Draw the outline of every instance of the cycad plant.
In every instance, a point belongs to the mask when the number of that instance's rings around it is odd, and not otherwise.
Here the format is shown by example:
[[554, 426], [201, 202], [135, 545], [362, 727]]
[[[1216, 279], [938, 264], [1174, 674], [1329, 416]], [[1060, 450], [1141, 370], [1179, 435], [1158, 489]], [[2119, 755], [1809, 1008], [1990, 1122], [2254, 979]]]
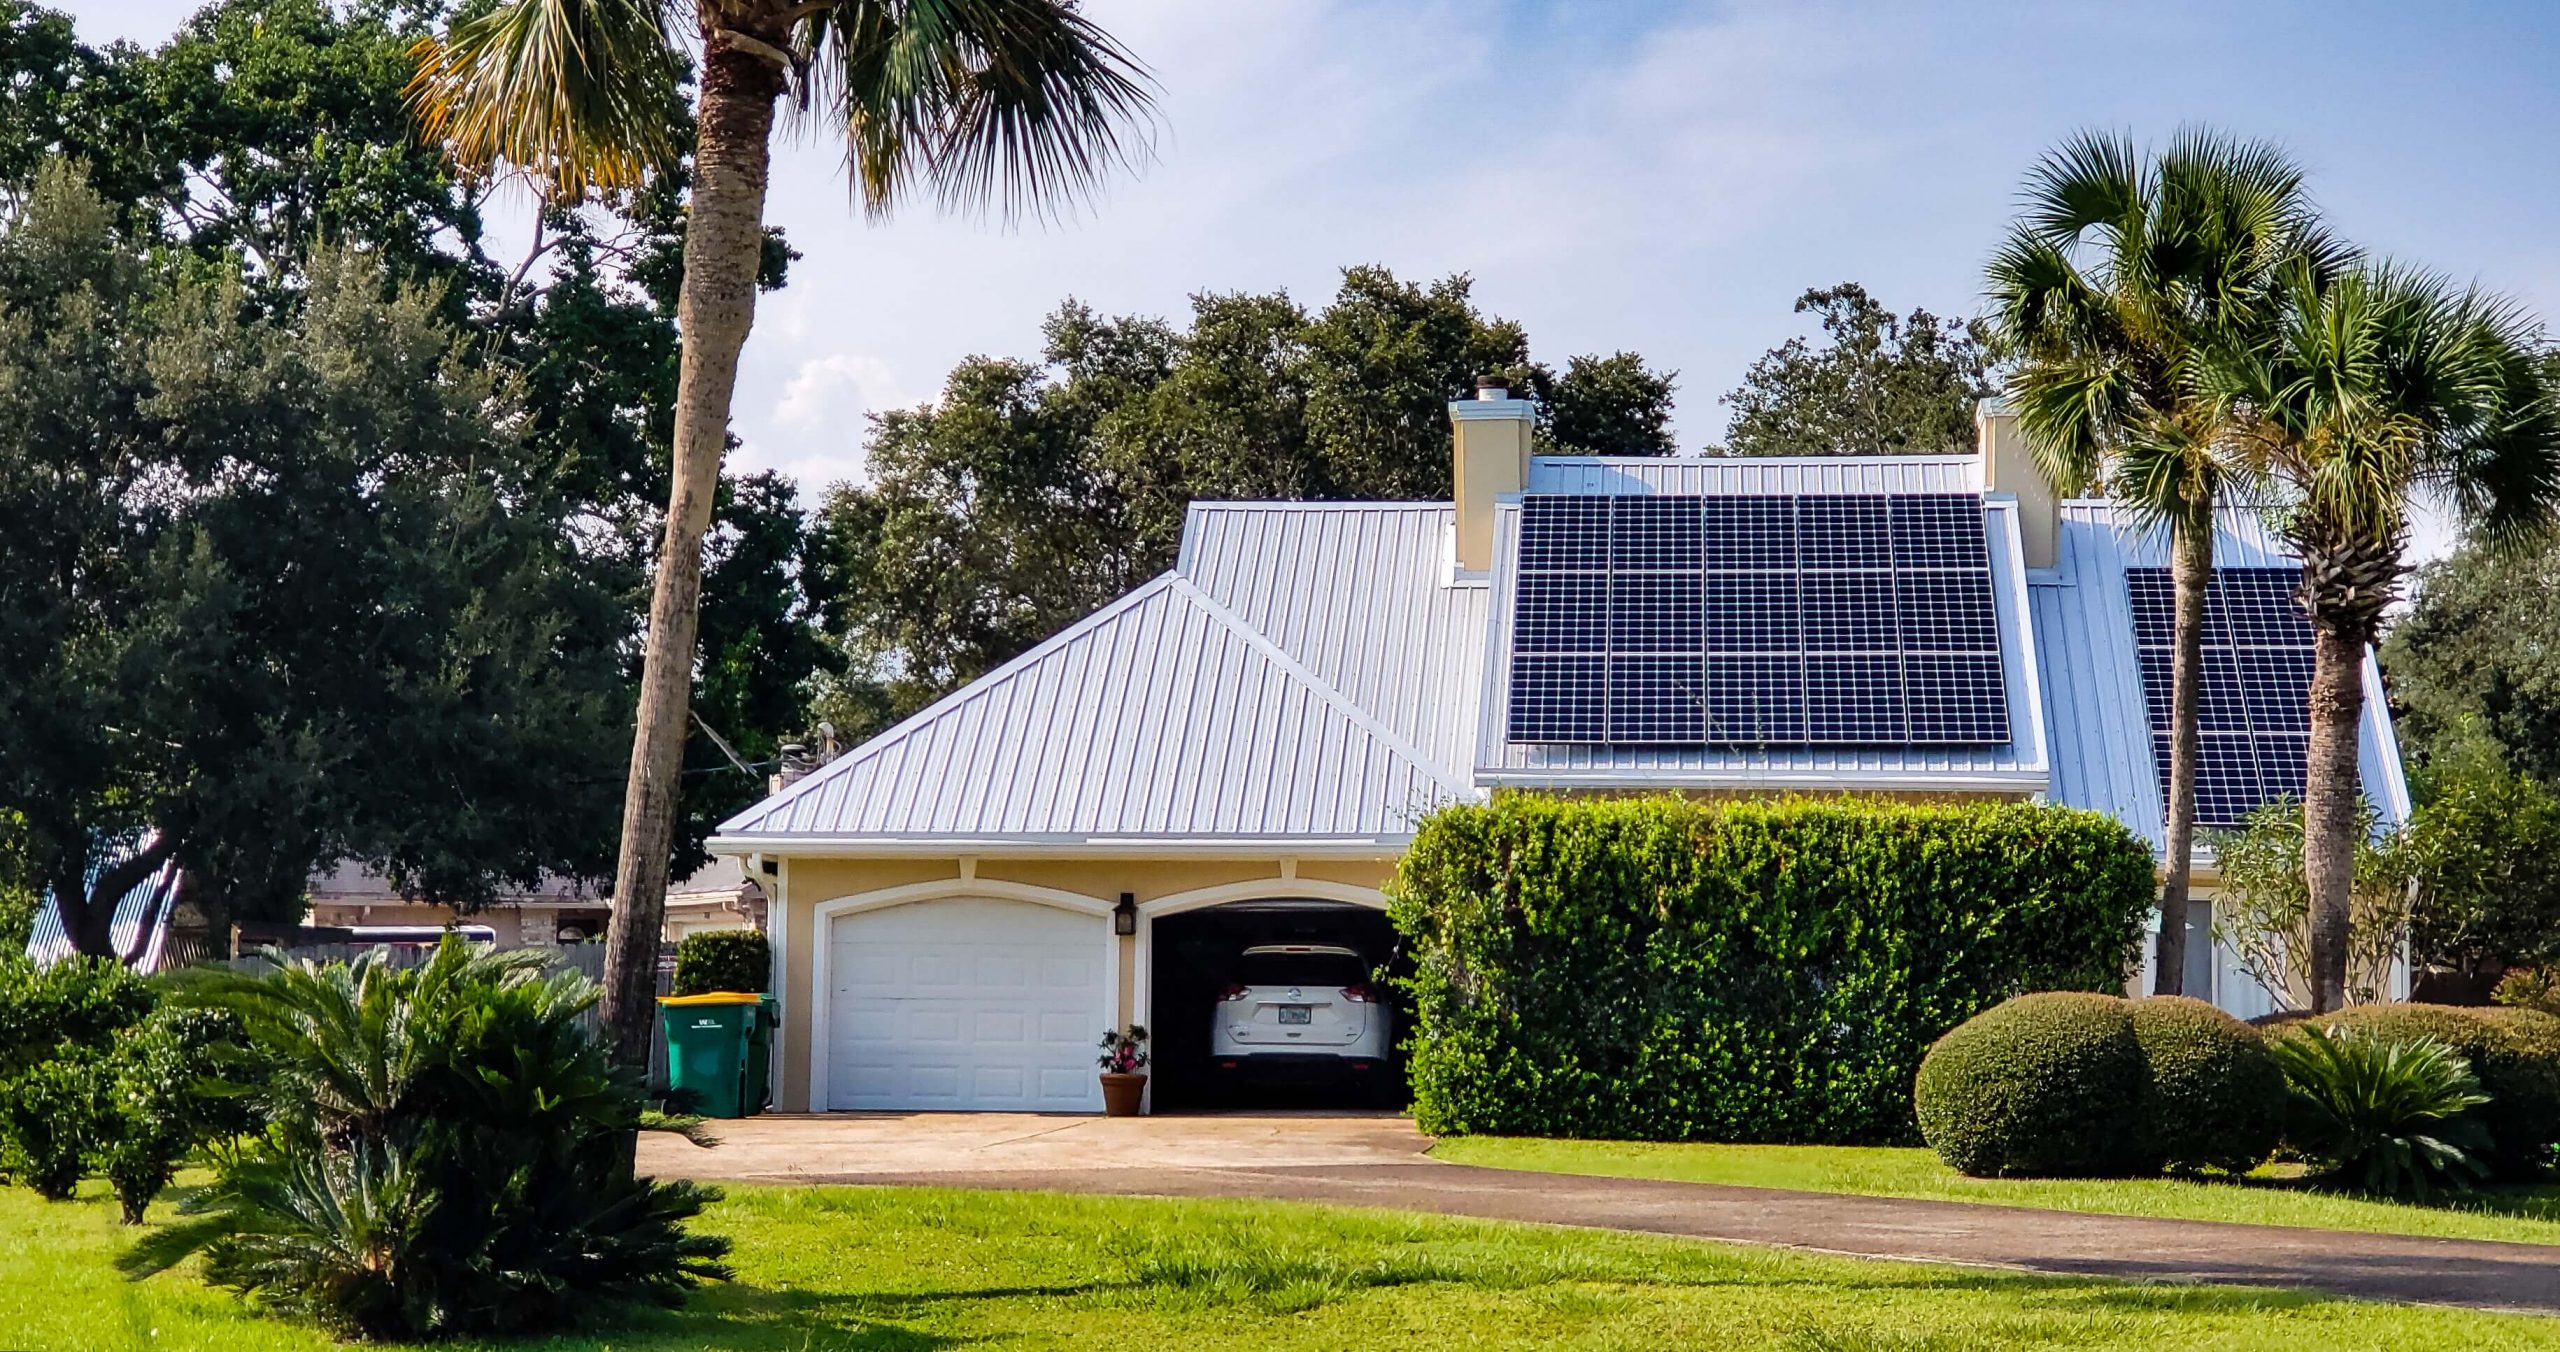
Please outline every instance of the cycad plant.
[[2437, 493], [2486, 541], [2513, 542], [2549, 530], [2560, 510], [2560, 413], [2541, 335], [2512, 303], [2405, 268], [2376, 264], [2327, 275], [2302, 267], [2287, 272], [2281, 327], [2212, 367], [2215, 401], [2245, 433], [2251, 462], [2275, 482], [2274, 516], [2304, 562], [2299, 598], [2315, 632], [2305, 810], [2305, 869], [2309, 898], [2313, 1009], [2331, 1011], [2346, 999], [2354, 870], [2361, 829], [2358, 807], [2364, 659], [2404, 573], [2413, 499]]
[[2470, 1111], [2490, 1101], [2463, 1057], [2436, 1038], [2390, 1040], [2370, 1033], [2306, 1025], [2276, 1040], [2270, 1048], [2289, 1079], [2292, 1106], [2286, 1135], [2294, 1148], [2323, 1165], [2325, 1177], [2380, 1195], [2425, 1198], [2434, 1187], [2467, 1188], [2487, 1175], [2488, 1133]]
[[267, 974], [193, 973], [182, 998], [237, 1015], [260, 1062], [256, 1093], [269, 1125], [181, 1204], [181, 1220], [144, 1240], [125, 1259], [127, 1273], [146, 1276], [201, 1251], [206, 1277], [278, 1310], [377, 1338], [526, 1334], [561, 1327], [600, 1307], [634, 1300], [674, 1305], [694, 1280], [725, 1276], [726, 1240], [686, 1229], [716, 1191], [631, 1176], [620, 1143], [634, 1129], [692, 1127], [652, 1118], [635, 1075], [614, 1066], [580, 1017], [596, 1003], [596, 987], [574, 971], [545, 975], [539, 953], [476, 953], [449, 937], [422, 967], [399, 971], [374, 953], [352, 965], [283, 964]]
[[631, 187], [677, 161], [673, 127], [687, 47], [699, 43], [701, 71], [679, 309], [682, 346], [674, 428], [672, 494], [655, 574], [608, 949], [604, 1014], [621, 1061], [635, 1065], [645, 1057], [696, 644], [703, 549], [725, 447], [740, 352], [752, 324], [775, 111], [781, 97], [842, 134], [856, 196], [878, 217], [921, 188], [946, 205], [1044, 213], [1091, 190], [1125, 156], [1151, 105], [1138, 63], [1070, 0], [728, 0], [677, 7], [658, 0], [499, 0], [465, 7], [442, 40], [424, 43], [413, 93], [422, 126], [468, 167], [518, 169], [556, 197]]
[[1988, 270], [1992, 319], [2018, 364], [2005, 392], [2044, 474], [2064, 493], [2106, 491], [2124, 503], [2143, 524], [2167, 532], [2175, 597], [2164, 861], [2154, 990], [2181, 993], [2200, 743], [2201, 649], [2216, 507], [2246, 471], [2233, 455], [2233, 408], [2215, 398], [2204, 374], [2219, 352], [2259, 342], [2280, 323], [2281, 280], [2291, 269], [2326, 277], [2349, 253], [2319, 226], [2297, 166], [2277, 146], [2188, 129], [2150, 159], [2125, 138], [2100, 134], [2077, 136], [2043, 157], [2027, 176], [2020, 219]]

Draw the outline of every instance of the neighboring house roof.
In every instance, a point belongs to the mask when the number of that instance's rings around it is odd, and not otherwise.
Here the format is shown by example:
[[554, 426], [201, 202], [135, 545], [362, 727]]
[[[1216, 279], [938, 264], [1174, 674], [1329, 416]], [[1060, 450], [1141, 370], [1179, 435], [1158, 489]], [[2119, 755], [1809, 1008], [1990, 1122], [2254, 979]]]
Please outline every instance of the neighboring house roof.
[[[2164, 531], [2140, 527], [2127, 514], [2106, 501], [2076, 500], [2061, 504], [2055, 567], [2027, 574], [2038, 649], [2047, 654], [2045, 706], [2053, 749], [2051, 798], [2061, 803], [2111, 813], [2160, 849], [2165, 810], [2146, 712], [2125, 576], [2127, 568], [2165, 567], [2169, 561]], [[2377, 665], [2368, 654], [2364, 675], [2366, 698], [2360, 750], [2363, 784], [2387, 823], [2406, 821], [2411, 807]], [[2298, 560], [2255, 512], [2226, 508], [2217, 517], [2216, 568], [2291, 567]]]
[[1178, 572], [1167, 573], [721, 826], [716, 842], [734, 852], [788, 839], [795, 847], [948, 850], [1067, 845], [1159, 849], [1244, 844], [1318, 852], [1330, 847], [1373, 850], [1402, 842], [1435, 803], [1472, 796], [1446, 769]]
[[[1479, 640], [1490, 648], [1473, 769], [1474, 781], [1489, 786], [1554, 787], [1969, 791], [2036, 794], [2048, 788], [2042, 706], [2035, 648], [2026, 642], [2028, 605], [2014, 501], [1993, 497], [1984, 505], [2011, 738], [2007, 744], [1979, 747], [1643, 748], [1515, 742], [1507, 735], [1513, 600], [1516, 581], [1518, 507], [1509, 503], [1496, 510], [1494, 621]], [[1541, 459], [1533, 461], [1528, 491], [1620, 496], [1824, 495], [1979, 492], [1978, 462], [1969, 456], [1889, 459], [1735, 458], [1657, 460]]]
[[[110, 940], [119, 956], [135, 950], [137, 936], [149, 925], [134, 966], [140, 971], [156, 971], [166, 940], [170, 920], [177, 907], [183, 875], [175, 861], [168, 862], [136, 884], [117, 903], [110, 929]], [[36, 910], [26, 954], [41, 965], [73, 956], [77, 950], [53, 899], [48, 894]], [[93, 887], [99, 875], [131, 858], [135, 851], [149, 848], [153, 836], [148, 834], [113, 848], [93, 863], [87, 878]]]
[[[345, 860], [316, 871], [308, 882], [307, 895], [314, 905], [347, 906], [400, 906], [422, 904], [401, 894], [386, 877], [359, 861]], [[668, 905], [734, 903], [747, 880], [742, 860], [733, 856], [718, 856], [668, 887]], [[599, 885], [545, 873], [533, 889], [501, 891], [492, 902], [494, 906], [589, 909], [610, 906], [610, 898], [602, 894]]]

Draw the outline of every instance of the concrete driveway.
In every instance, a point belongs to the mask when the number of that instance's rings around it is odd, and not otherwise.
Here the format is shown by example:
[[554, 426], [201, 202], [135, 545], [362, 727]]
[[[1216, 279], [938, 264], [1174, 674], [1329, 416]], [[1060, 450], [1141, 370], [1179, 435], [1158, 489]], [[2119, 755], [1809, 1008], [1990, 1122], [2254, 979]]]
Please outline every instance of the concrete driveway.
[[998, 1113], [833, 1113], [762, 1116], [712, 1124], [721, 1144], [708, 1152], [671, 1136], [647, 1135], [640, 1142], [640, 1167], [646, 1172], [697, 1178], [777, 1183], [860, 1182], [870, 1178], [955, 1173], [1117, 1172], [1142, 1176], [1152, 1171], [1410, 1164], [1421, 1161], [1430, 1143], [1405, 1117], [1359, 1113], [1169, 1116], [1133, 1118]]
[[781, 1184], [925, 1185], [1147, 1196], [1244, 1198], [1325, 1203], [1654, 1233], [1888, 1259], [1962, 1264], [2116, 1280], [2298, 1288], [2343, 1296], [2560, 1315], [2560, 1247], [2054, 1212], [2014, 1207], [1514, 1171], [1440, 1163], [1424, 1155], [1429, 1143], [1405, 1118], [1352, 1114], [1108, 1118], [991, 1114], [835, 1114], [764, 1117], [715, 1124], [723, 1144], [708, 1151], [664, 1135], [642, 1138], [641, 1170], [664, 1176]]

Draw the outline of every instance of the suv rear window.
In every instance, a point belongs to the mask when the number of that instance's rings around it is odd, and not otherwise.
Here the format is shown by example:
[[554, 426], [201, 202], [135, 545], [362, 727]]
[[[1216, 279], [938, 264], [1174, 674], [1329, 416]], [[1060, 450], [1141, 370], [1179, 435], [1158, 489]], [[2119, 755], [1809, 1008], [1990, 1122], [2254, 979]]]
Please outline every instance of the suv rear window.
[[1252, 986], [1284, 986], [1335, 988], [1365, 984], [1371, 978], [1368, 965], [1356, 957], [1334, 954], [1266, 954], [1246, 954], [1240, 959], [1237, 980], [1242, 984]]

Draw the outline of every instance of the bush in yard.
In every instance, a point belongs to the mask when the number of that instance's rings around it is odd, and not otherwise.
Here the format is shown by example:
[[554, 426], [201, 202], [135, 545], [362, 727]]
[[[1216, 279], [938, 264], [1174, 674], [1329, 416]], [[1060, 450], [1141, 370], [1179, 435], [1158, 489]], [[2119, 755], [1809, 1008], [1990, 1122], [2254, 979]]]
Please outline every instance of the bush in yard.
[[2218, 1169], [2243, 1174], [2265, 1161], [2279, 1144], [2288, 1098], [2286, 1077], [2259, 1031], [2200, 999], [2166, 995], [2129, 1002], [2133, 1031], [2142, 1048], [2148, 1077], [2143, 1112], [2150, 1152], [2176, 1170]]
[[110, 959], [72, 958], [43, 967], [14, 956], [0, 961], [0, 1173], [30, 1187], [47, 1200], [65, 1200], [117, 1138], [120, 1121], [114, 1109], [112, 1059], [130, 1041], [132, 1029], [151, 1013], [155, 996], [144, 980]]
[[2023, 996], [1975, 1017], [1945, 1035], [1929, 1050], [1915, 1078], [1915, 1108], [1923, 1138], [1952, 1167], [1971, 1176], [2111, 1177], [2153, 1172], [2161, 1166], [2144, 1119], [2149, 1073], [2129, 1002], [2116, 996], [2057, 991]]
[[763, 932], [752, 929], [706, 931], [689, 935], [679, 942], [672, 993], [679, 996], [719, 992], [763, 993], [769, 989], [772, 958], [770, 942]]
[[1671, 798], [1567, 799], [1505, 793], [1489, 804], [1445, 807], [1425, 819], [1391, 886], [1391, 915], [1413, 959], [1414, 1024], [1407, 1045], [1417, 1121], [1429, 1132], [1780, 1142], [1875, 1142], [1913, 1139], [1912, 1076], [1939, 1034], [2008, 996], [2037, 988], [2118, 989], [2154, 890], [2148, 848], [2109, 817], [2028, 804], [1913, 805], [1838, 799], [1700, 803]]
[[2490, 1169], [2498, 1179], [2524, 1182], [2549, 1172], [2555, 1147], [2560, 1145], [2560, 1017], [2528, 1009], [2463, 1007], [2402, 1003], [2352, 1006], [2316, 1019], [2322, 1027], [2366, 1032], [2387, 1041], [2440, 1040], [2463, 1058], [2490, 1101], [2473, 1112], [2490, 1134]]
[[238, 1019], [220, 1010], [164, 1008], [119, 1040], [114, 1052], [99, 1069], [102, 1115], [90, 1165], [108, 1181], [118, 1199], [124, 1224], [140, 1224], [146, 1208], [167, 1186], [180, 1162], [201, 1145], [238, 1138], [256, 1127], [248, 1090], [255, 1079], [255, 1064], [242, 1055]]
[[372, 955], [351, 965], [292, 963], [260, 976], [216, 971], [190, 974], [180, 993], [192, 1005], [231, 1012], [268, 1066], [258, 1104], [269, 1124], [181, 1204], [181, 1220], [141, 1242], [124, 1259], [127, 1273], [144, 1276], [201, 1252], [205, 1277], [279, 1312], [315, 1319], [367, 1337], [522, 1336], [562, 1327], [596, 1310], [636, 1300], [675, 1305], [695, 1280], [722, 1277], [726, 1241], [686, 1230], [715, 1190], [633, 1177], [625, 1165], [628, 1133], [648, 1128], [699, 1129], [647, 1113], [638, 1076], [616, 1068], [581, 1018], [599, 999], [596, 985], [572, 971], [545, 975], [543, 956], [530, 951], [478, 953], [448, 937], [421, 967], [402, 971]]
[[2321, 1166], [2323, 1178], [2345, 1181], [2373, 1193], [2424, 1199], [2434, 1187], [2466, 1188], [2487, 1175], [2488, 1132], [2470, 1111], [2490, 1102], [2466, 1060], [2444, 1041], [2430, 1036], [2397, 1037], [2357, 1028], [2330, 1029], [2306, 1022], [2279, 1036], [2272, 1050], [2290, 1081], [2293, 1104], [2286, 1136], [2294, 1149]]
[[145, 980], [111, 959], [75, 957], [43, 966], [15, 956], [0, 959], [0, 1081], [66, 1052], [105, 1050], [117, 1033], [141, 1021], [155, 1005], [154, 993]]
[[38, 1063], [0, 1085], [0, 1168], [50, 1202], [68, 1199], [87, 1170], [88, 1163], [107, 1132], [109, 1117], [101, 1062], [93, 1056], [67, 1056]]

